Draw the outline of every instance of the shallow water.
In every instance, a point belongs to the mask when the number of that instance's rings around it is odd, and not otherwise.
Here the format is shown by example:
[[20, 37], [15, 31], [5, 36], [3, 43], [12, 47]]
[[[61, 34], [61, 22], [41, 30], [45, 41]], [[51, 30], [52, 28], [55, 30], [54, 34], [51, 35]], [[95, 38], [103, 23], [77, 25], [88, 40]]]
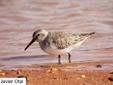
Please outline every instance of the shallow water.
[[[32, 38], [32, 34], [35, 30], [39, 29], [56, 30], [63, 30], [78, 33], [83, 33], [96, 32], [96, 34], [87, 40], [79, 47], [70, 52], [72, 56], [72, 62], [84, 62], [103, 61], [107, 60], [105, 61], [113, 60], [113, 0], [56, 0], [41, 0], [43, 1], [37, 0], [0, 0], [0, 69], [8, 69], [21, 68], [21, 66], [26, 65], [40, 64], [53, 63], [57, 63], [58, 61], [56, 56], [52, 55], [48, 55], [41, 50], [37, 42], [35, 43], [26, 50], [28, 51], [24, 51], [24, 49], [30, 41]], [[68, 62], [67, 55], [68, 54], [64, 54], [61, 59], [62, 64], [63, 63], [67, 63]], [[108, 66], [112, 66], [112, 64]]]

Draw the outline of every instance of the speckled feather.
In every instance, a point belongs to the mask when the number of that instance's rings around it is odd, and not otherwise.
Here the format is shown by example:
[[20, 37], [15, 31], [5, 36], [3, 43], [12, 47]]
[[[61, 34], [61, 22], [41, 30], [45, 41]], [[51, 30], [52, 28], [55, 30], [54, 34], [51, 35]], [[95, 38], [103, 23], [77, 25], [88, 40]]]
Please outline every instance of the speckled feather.
[[40, 29], [36, 31], [33, 33], [33, 38], [30, 43], [26, 46], [25, 51], [33, 42], [38, 41], [40, 46], [43, 51], [49, 54], [58, 55], [58, 60], [59, 64], [61, 64], [60, 59], [61, 56], [60, 55], [65, 53], [69, 53], [68, 54], [69, 63], [71, 63], [71, 54], [69, 52], [74, 49], [74, 48], [79, 46], [88, 38], [92, 35], [94, 34], [94, 32], [85, 34], [77, 34], [64, 31], [58, 31], [60, 30], [54, 31], [49, 31], [49, 32], [43, 29]]
[[42, 42], [43, 44], [44, 46], [44, 44], [47, 45], [51, 45], [57, 47], [59, 49], [61, 49], [68, 48], [68, 47], [78, 43], [82, 42], [88, 38], [93, 34], [94, 34], [94, 32], [85, 34], [76, 34], [64, 31], [52, 31], [48, 32], [48, 35], [46, 39]]

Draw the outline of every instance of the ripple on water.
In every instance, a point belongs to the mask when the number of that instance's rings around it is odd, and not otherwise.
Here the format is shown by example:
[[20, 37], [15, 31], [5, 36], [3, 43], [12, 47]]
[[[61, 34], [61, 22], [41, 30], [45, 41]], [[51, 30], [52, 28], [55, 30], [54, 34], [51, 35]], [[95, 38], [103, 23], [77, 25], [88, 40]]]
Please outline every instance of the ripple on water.
[[[64, 0], [59, 0], [55, 1], [51, 0], [46, 0], [42, 1], [38, 0], [1, 0], [0, 3], [0, 65], [4, 64], [4, 66], [0, 67], [0, 69], [10, 69], [18, 67], [20, 65], [44, 64], [47, 63], [57, 63], [57, 56], [50, 55], [46, 55], [40, 48], [38, 43], [34, 43], [27, 51], [24, 51], [24, 49], [31, 39], [32, 38], [32, 34], [35, 30], [45, 28], [43, 29], [52, 30], [63, 30], [77, 33], [81, 33], [96, 32], [96, 34], [84, 42], [80, 47], [75, 49], [71, 51], [72, 57], [72, 62], [84, 62], [94, 61], [113, 60], [112, 55], [113, 57], [113, 38], [112, 40], [113, 32], [113, 16], [112, 12], [113, 6], [113, 0], [80, 0], [82, 1], [76, 0], [70, 0], [72, 1]], [[68, 62], [66, 53], [65, 55], [62, 55], [62, 63], [66, 63]], [[100, 69], [105, 69], [111, 66], [113, 65], [107, 65], [106, 64]], [[87, 69], [89, 68], [93, 69], [94, 67], [87, 66], [87, 67], [83, 66]], [[75, 68], [82, 68], [82, 66], [79, 66]], [[21, 67], [17, 68], [18, 69]]]

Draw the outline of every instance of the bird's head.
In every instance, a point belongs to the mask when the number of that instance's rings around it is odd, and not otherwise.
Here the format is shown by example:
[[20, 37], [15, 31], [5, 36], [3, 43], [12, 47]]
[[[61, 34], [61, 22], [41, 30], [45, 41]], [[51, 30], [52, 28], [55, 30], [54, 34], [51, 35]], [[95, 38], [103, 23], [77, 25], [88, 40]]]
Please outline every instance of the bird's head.
[[47, 31], [43, 29], [40, 29], [36, 31], [33, 33], [33, 38], [30, 43], [29, 43], [25, 49], [26, 51], [27, 49], [30, 45], [36, 41], [41, 42], [47, 37], [48, 33]]

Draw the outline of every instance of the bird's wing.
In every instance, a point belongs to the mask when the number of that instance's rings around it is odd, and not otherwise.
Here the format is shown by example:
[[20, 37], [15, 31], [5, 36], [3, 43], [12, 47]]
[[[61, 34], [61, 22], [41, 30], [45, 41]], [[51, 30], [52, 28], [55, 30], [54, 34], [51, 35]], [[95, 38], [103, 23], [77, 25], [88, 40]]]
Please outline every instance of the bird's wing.
[[56, 31], [54, 32], [50, 32], [49, 34], [49, 38], [51, 45], [53, 45], [57, 47], [59, 49], [63, 49], [68, 47], [72, 45], [77, 43], [80, 38], [81, 37], [77, 34], [70, 33], [68, 32], [60, 31]]
[[68, 32], [62, 31], [56, 31], [52, 32], [49, 32], [49, 36], [50, 34], [49, 38], [51, 45], [53, 45], [57, 47], [58, 49], [62, 49], [67, 48], [70, 46], [76, 45], [76, 44], [80, 43], [80, 44], [84, 42], [84, 41], [95, 33], [95, 32], [83, 34], [76, 34]]

